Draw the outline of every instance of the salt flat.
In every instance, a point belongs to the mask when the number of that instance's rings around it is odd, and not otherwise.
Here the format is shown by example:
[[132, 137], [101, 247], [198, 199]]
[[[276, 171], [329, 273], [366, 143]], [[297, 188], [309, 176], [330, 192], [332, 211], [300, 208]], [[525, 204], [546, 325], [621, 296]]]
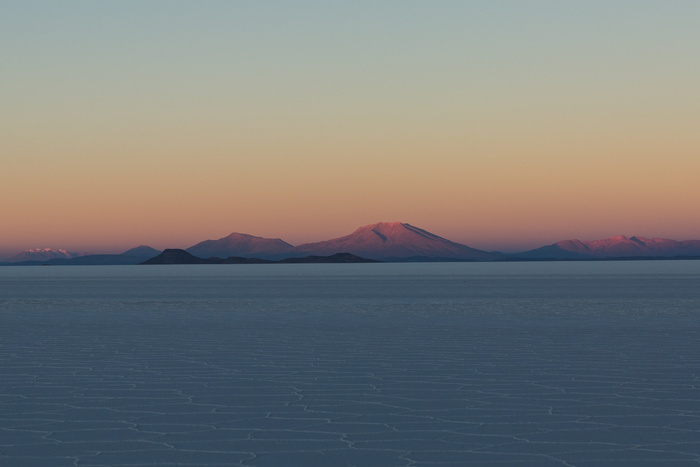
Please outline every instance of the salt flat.
[[589, 466], [699, 465], [700, 459], [700, 262], [630, 262], [626, 263], [328, 265], [0, 268], [0, 466], [210, 465], [271, 466], [435, 466], [490, 465]]

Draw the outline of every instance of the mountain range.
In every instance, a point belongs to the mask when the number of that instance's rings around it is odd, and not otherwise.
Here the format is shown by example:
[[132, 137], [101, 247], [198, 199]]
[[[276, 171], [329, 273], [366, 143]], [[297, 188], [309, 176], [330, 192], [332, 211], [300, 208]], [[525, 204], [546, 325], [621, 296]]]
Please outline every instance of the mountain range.
[[25, 261], [45, 261], [55, 259], [70, 259], [82, 256], [90, 255], [90, 253], [86, 253], [70, 252], [63, 249], [38, 248], [34, 249], [25, 250], [12, 256], [12, 257], [6, 259], [7, 262], [15, 263]]
[[312, 255], [325, 256], [341, 253], [348, 253], [368, 259], [385, 261], [428, 260], [433, 259], [467, 261], [482, 261], [499, 259], [502, 255], [478, 250], [443, 238], [429, 232], [406, 223], [397, 222], [389, 223], [382, 222], [361, 227], [349, 235], [325, 241], [303, 244], [296, 247], [278, 238], [274, 239], [255, 237], [245, 234], [235, 233], [217, 240], [207, 240], [185, 249], [191, 254], [204, 258], [211, 256], [224, 258], [232, 256], [247, 257], [257, 257], [265, 259], [277, 260], [282, 258], [299, 257]]
[[518, 257], [534, 259], [592, 259], [615, 258], [662, 257], [684, 257], [700, 255], [700, 240], [679, 241], [661, 238], [627, 237], [620, 235], [601, 240], [583, 241], [576, 239], [562, 241], [526, 252], [512, 255]]
[[[678, 241], [669, 239], [617, 236], [601, 240], [583, 241], [576, 239], [562, 241], [525, 252], [507, 254], [480, 250], [446, 239], [410, 224], [399, 222], [381, 222], [361, 227], [348, 235], [324, 241], [294, 246], [278, 238], [264, 238], [242, 233], [233, 233], [220, 239], [203, 241], [183, 250], [199, 260], [226, 261], [221, 258], [235, 258], [233, 262], [259, 262], [276, 261], [314, 256], [327, 257], [340, 253], [345, 253], [364, 259], [383, 261], [506, 261], [529, 260], [584, 260], [658, 258], [700, 258], [700, 240]], [[162, 251], [142, 245], [116, 255], [95, 255], [47, 249], [27, 250], [7, 259], [4, 264], [23, 265], [46, 264], [52, 265], [119, 264], [139, 264], [159, 255]]]
[[100, 254], [82, 253], [78, 254], [65, 252], [65, 250], [39, 249], [26, 250], [6, 260], [0, 264], [19, 265], [132, 265], [139, 264], [161, 253], [162, 251], [143, 245], [130, 249], [120, 254]]

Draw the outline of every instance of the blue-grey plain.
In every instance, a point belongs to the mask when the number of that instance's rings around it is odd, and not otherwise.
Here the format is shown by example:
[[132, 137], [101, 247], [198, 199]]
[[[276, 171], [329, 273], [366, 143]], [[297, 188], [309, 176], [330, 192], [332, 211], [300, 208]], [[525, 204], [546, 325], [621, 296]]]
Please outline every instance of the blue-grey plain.
[[0, 267], [0, 466], [212, 465], [255, 466], [388, 466], [529, 465], [548, 466], [649, 465], [698, 466], [700, 453], [700, 261], [637, 261], [627, 262], [506, 263], [57, 267]]

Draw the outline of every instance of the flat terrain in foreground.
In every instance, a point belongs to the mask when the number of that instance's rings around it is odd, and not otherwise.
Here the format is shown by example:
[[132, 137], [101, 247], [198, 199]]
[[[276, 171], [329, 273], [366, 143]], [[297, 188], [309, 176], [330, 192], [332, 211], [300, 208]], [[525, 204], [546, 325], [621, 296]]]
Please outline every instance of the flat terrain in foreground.
[[461, 466], [465, 465], [616, 466], [699, 465], [700, 445], [700, 261], [610, 263], [291, 265], [235, 266], [4, 268], [0, 279], [0, 466], [206, 465], [273, 466]]

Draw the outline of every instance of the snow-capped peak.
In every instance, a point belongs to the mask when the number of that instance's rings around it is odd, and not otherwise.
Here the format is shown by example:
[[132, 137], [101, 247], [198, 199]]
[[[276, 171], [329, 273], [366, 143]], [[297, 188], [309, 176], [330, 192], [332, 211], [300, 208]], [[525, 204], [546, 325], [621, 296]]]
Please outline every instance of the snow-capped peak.
[[83, 253], [71, 252], [64, 249], [38, 248], [25, 250], [5, 260], [8, 262], [35, 261], [43, 261], [58, 258], [68, 259], [87, 255], [90, 253]]

